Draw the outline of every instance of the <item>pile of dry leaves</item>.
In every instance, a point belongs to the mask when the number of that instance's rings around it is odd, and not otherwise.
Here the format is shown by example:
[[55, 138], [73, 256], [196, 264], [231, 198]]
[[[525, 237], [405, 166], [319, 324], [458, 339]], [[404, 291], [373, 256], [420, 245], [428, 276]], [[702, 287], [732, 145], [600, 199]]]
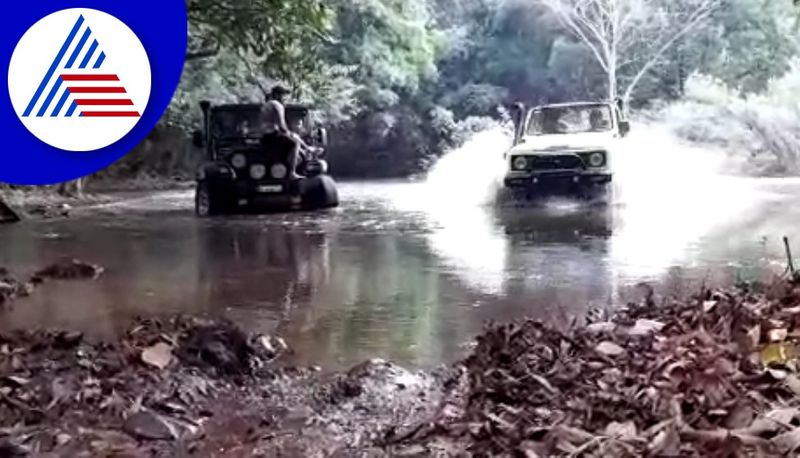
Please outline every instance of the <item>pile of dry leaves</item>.
[[189, 443], [201, 433], [203, 419], [211, 416], [209, 400], [219, 393], [232, 392], [246, 377], [254, 377], [267, 370], [267, 365], [283, 348], [281, 340], [262, 336], [247, 336], [230, 323], [205, 321], [194, 318], [175, 318], [168, 320], [142, 320], [132, 327], [118, 343], [110, 344], [86, 341], [80, 333], [60, 332], [19, 332], [0, 335], [0, 454], [58, 451], [59, 455], [120, 453], [140, 450], [137, 440], [170, 441], [170, 448], [177, 439]]
[[445, 404], [434, 427], [418, 433], [415, 440], [431, 449], [468, 451], [478, 456], [592, 456], [615, 457], [658, 456], [794, 456], [800, 449], [800, 381], [796, 359], [800, 354], [800, 287], [795, 283], [783, 283], [764, 293], [743, 291], [709, 292], [688, 302], [674, 302], [660, 306], [629, 306], [608, 322], [599, 322], [563, 333], [533, 320], [492, 328], [479, 338], [478, 346], [466, 362], [460, 397]]

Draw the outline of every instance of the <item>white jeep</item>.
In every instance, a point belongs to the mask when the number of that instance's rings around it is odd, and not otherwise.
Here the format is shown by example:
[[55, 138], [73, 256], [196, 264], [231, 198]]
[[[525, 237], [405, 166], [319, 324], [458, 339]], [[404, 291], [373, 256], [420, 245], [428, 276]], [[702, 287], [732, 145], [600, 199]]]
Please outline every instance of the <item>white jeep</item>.
[[611, 156], [617, 142], [629, 132], [629, 122], [623, 118], [623, 108], [620, 102], [588, 102], [545, 105], [526, 110], [521, 104], [517, 105], [515, 137], [514, 146], [506, 153], [505, 158], [508, 167], [504, 182], [505, 186], [513, 190], [515, 195], [527, 198], [545, 195], [575, 195], [586, 198], [604, 197], [613, 178], [610, 166]]

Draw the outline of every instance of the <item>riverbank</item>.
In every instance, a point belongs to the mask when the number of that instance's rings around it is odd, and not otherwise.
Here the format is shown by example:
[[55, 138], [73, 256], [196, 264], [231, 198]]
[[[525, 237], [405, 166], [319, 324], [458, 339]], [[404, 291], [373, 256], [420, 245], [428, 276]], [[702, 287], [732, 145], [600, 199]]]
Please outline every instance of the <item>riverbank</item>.
[[195, 184], [191, 181], [167, 179], [155, 177], [126, 180], [110, 180], [102, 179], [90, 181], [89, 186], [78, 193], [67, 194], [59, 193], [54, 186], [32, 186], [8, 188], [0, 188], [0, 199], [23, 218], [45, 219], [63, 217], [69, 217], [73, 210], [115, 202], [116, 194], [126, 193], [192, 189]]
[[[734, 290], [712, 291], [660, 304], [647, 301], [620, 309], [610, 321], [559, 329], [530, 319], [488, 328], [477, 340], [477, 346], [465, 360], [440, 371], [409, 371], [385, 361], [371, 360], [344, 372], [324, 373], [315, 367], [297, 367], [285, 362], [292, 352], [280, 337], [246, 333], [227, 321], [181, 316], [165, 319], [141, 318], [115, 339], [99, 341], [68, 330], [11, 332], [0, 335], [0, 450], [13, 457], [43, 452], [61, 456], [108, 454], [174, 456], [187, 453], [203, 456], [608, 456], [696, 456], [725, 450], [734, 455], [784, 456], [800, 448], [800, 381], [796, 372], [800, 326], [800, 283], [782, 280], [769, 285], [751, 285]], [[26, 294], [36, 294], [35, 287], [45, 281], [91, 281], [103, 273], [99, 267], [71, 261], [42, 269], [26, 281], [4, 270], [2, 283]], [[19, 306], [9, 294], [5, 307]]]

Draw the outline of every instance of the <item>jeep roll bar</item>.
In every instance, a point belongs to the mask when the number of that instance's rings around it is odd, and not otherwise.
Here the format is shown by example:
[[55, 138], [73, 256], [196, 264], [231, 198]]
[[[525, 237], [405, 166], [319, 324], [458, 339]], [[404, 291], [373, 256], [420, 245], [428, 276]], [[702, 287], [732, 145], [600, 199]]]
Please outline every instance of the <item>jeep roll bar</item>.
[[[202, 125], [202, 132], [199, 137], [199, 143], [202, 143], [202, 147], [206, 150], [206, 155], [212, 160], [216, 160], [213, 150], [210, 144], [210, 116], [211, 102], [204, 100], [200, 102], [203, 118]], [[196, 136], [195, 142], [196, 146], [198, 142]]]
[[516, 102], [511, 110], [513, 111], [512, 115], [515, 127], [514, 132], [514, 146], [515, 146], [521, 143], [524, 133], [525, 125], [525, 119], [527, 115], [527, 112], [525, 104], [521, 102]]

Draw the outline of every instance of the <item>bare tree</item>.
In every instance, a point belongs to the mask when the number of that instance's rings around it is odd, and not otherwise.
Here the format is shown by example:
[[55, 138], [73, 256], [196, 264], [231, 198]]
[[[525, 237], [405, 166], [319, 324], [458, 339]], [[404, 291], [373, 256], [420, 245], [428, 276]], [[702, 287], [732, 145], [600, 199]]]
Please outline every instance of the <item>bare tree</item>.
[[[642, 78], [679, 39], [703, 23], [719, 5], [721, 0], [538, 0], [556, 15], [563, 26], [587, 46], [607, 77], [609, 99], [614, 100], [620, 95], [627, 102]], [[625, 89], [621, 87], [621, 78], [623, 74], [629, 77]]]

